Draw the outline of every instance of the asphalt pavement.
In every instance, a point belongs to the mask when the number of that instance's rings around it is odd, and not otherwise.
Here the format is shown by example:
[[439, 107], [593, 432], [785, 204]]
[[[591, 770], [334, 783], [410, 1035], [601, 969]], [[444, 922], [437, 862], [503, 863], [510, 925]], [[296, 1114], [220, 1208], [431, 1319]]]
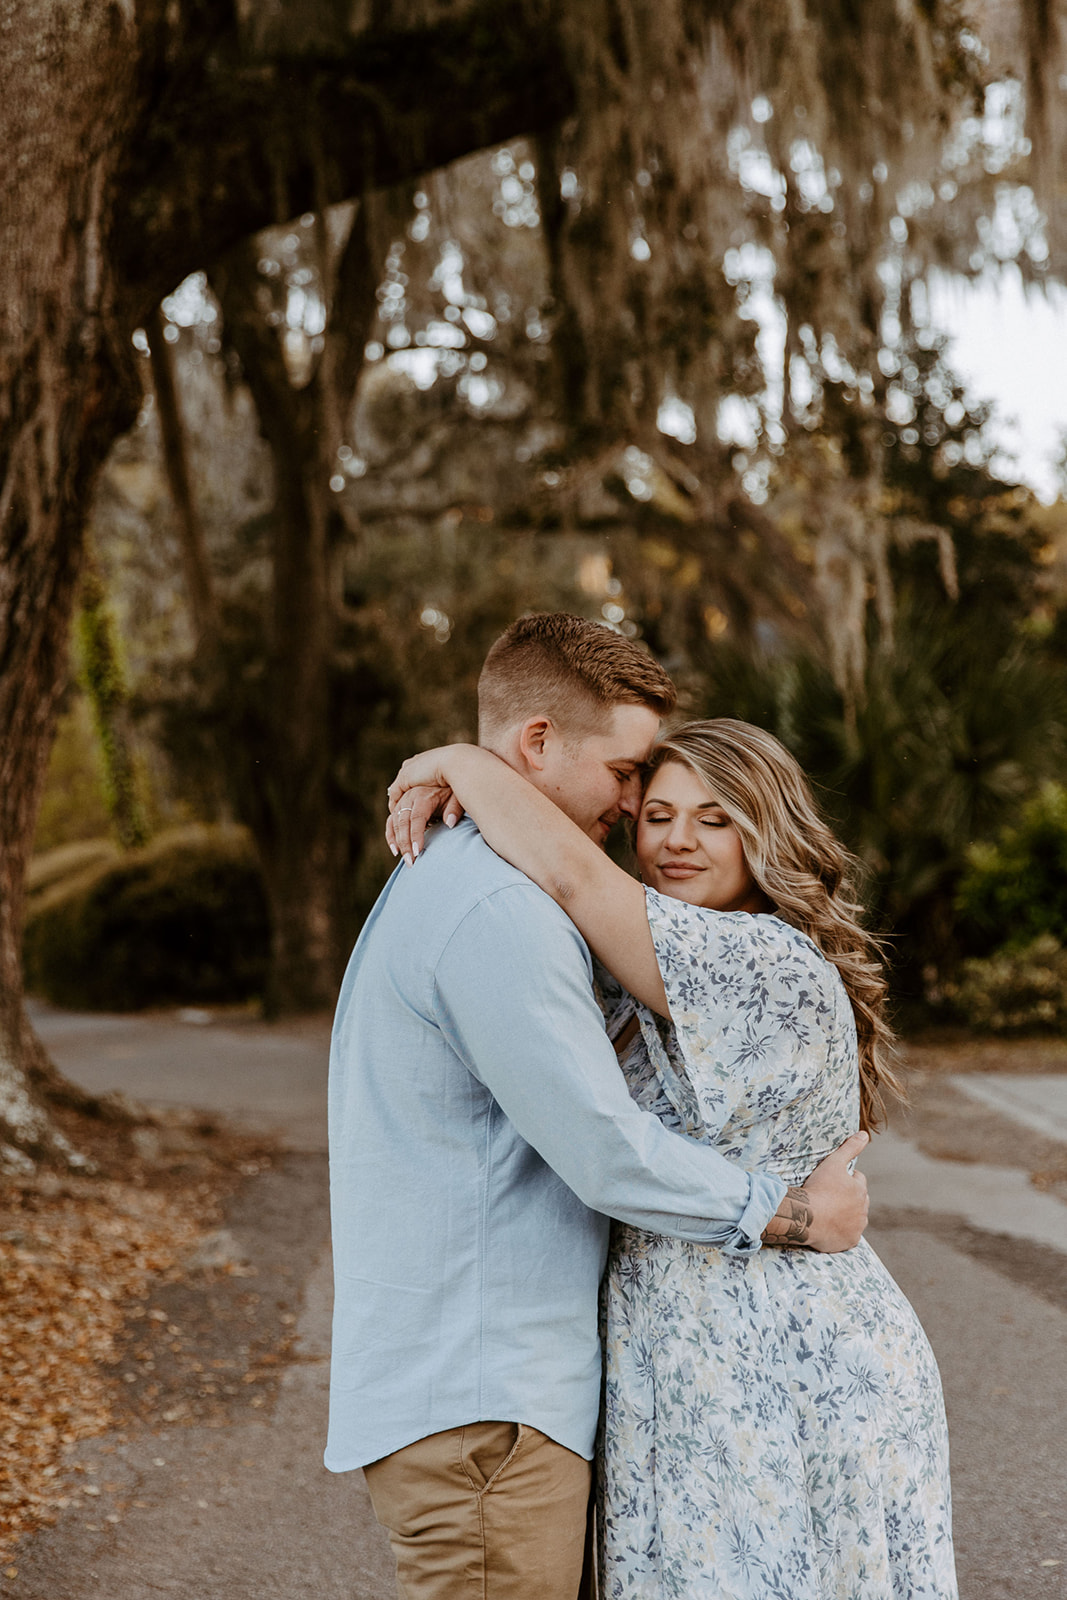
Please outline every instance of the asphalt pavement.
[[[285, 1153], [271, 1171], [248, 1179], [219, 1247], [238, 1252], [247, 1272], [295, 1274], [299, 1338], [269, 1414], [235, 1408], [223, 1421], [125, 1430], [78, 1447], [81, 1463], [103, 1494], [71, 1506], [56, 1525], [22, 1542], [16, 1579], [0, 1578], [0, 1594], [31, 1600], [145, 1600], [161, 1594], [184, 1600], [271, 1600], [313, 1594], [321, 1600], [391, 1600], [395, 1592], [388, 1545], [373, 1519], [359, 1473], [335, 1477], [323, 1469], [330, 1297], [325, 1165], [326, 1021], [270, 1026], [241, 1016], [190, 1011], [119, 1017], [78, 1015], [36, 1006], [33, 1019], [58, 1065], [74, 1081], [95, 1092], [117, 1090], [162, 1110], [192, 1106], [280, 1140]], [[870, 1239], [918, 1310], [941, 1365], [952, 1439], [956, 1538], [962, 1600], [1044, 1600], [1067, 1595], [1067, 1445], [1067, 1072], [920, 1073], [912, 1113], [879, 1138], [862, 1160], [873, 1194]], [[279, 1232], [292, 1238], [286, 1266], [279, 1266]], [[100, 1508], [106, 1501], [122, 1508], [109, 1519]]]

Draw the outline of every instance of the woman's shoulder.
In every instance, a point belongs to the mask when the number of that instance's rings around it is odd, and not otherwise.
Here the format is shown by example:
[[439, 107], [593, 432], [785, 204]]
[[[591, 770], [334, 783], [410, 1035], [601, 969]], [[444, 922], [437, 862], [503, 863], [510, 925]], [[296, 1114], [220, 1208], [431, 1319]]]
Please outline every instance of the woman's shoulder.
[[715, 968], [734, 966], [766, 978], [775, 973], [805, 979], [809, 984], [835, 986], [836, 969], [810, 937], [773, 913], [723, 912], [695, 906], [646, 888], [650, 924], [658, 948], [673, 946], [684, 960]]

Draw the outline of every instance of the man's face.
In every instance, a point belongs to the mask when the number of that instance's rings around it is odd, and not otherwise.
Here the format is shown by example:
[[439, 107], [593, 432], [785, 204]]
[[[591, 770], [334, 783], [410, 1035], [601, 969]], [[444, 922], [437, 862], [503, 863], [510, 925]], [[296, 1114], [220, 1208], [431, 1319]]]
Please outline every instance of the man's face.
[[640, 772], [649, 755], [659, 728], [659, 715], [649, 707], [635, 704], [618, 704], [605, 715], [603, 730], [594, 734], [569, 738], [551, 727], [544, 743], [544, 763], [540, 772], [531, 776], [537, 787], [550, 798], [598, 845], [604, 844], [611, 827], [621, 815], [636, 816], [641, 800]]

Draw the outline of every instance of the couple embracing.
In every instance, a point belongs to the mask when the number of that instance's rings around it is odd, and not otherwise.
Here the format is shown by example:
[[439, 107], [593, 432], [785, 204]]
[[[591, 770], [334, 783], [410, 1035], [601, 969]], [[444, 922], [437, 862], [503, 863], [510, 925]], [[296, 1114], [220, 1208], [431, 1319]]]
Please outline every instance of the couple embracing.
[[[635, 644], [595, 623], [555, 613], [521, 619], [491, 649], [479, 682], [479, 746], [453, 746], [412, 758], [391, 787], [390, 843], [405, 857], [372, 910], [345, 975], [334, 1028], [330, 1088], [335, 1297], [328, 1468], [361, 1469], [397, 1559], [399, 1594], [412, 1600], [573, 1600], [596, 1591], [606, 1600], [951, 1600], [955, 1595], [944, 1413], [934, 1357], [910, 1307], [865, 1241], [866, 1185], [852, 1167], [893, 1083], [880, 967], [849, 890], [849, 858], [820, 818], [797, 764], [768, 733], [729, 719], [690, 724], [656, 742], [676, 695], [665, 673]], [[640, 884], [601, 850], [621, 814], [634, 818]], [[597, 1459], [598, 1560], [587, 1537], [593, 1456]]]

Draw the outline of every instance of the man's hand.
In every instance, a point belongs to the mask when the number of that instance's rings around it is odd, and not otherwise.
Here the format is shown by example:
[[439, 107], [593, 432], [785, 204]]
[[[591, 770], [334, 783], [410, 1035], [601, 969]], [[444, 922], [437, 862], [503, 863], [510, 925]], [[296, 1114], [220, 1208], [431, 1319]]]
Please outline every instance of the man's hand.
[[867, 1224], [869, 1205], [866, 1178], [848, 1169], [870, 1141], [868, 1133], [860, 1132], [853, 1135], [817, 1166], [802, 1186], [790, 1189], [762, 1235], [764, 1244], [806, 1247], [824, 1253], [833, 1253], [853, 1248], [857, 1245]]

